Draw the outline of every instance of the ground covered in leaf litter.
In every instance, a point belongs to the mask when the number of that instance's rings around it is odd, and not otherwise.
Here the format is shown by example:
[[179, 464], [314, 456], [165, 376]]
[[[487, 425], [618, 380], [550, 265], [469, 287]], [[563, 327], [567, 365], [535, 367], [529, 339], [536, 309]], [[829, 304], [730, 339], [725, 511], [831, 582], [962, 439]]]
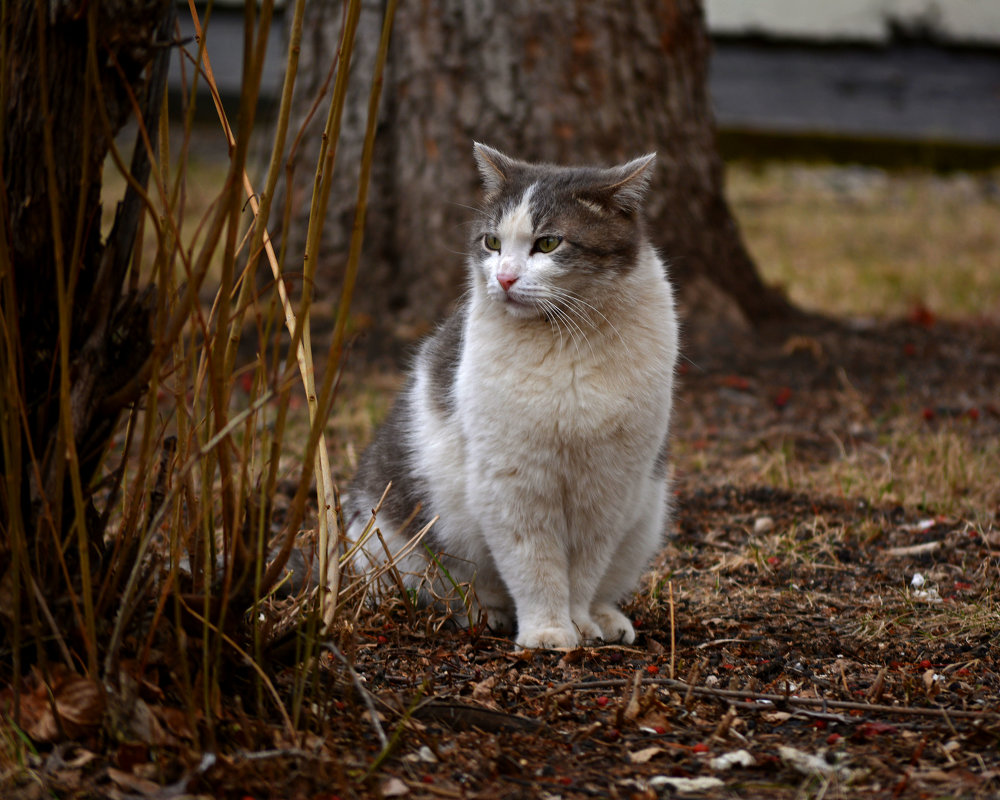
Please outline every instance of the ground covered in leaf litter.
[[[880, 473], [900, 425], [914, 437], [965, 442], [976, 466], [995, 464], [1000, 432], [1000, 330], [986, 325], [950, 326], [917, 314], [911, 321], [859, 329], [831, 328], [779, 335], [750, 349], [741, 335], [691, 342], [678, 399], [676, 434], [676, 521], [669, 542], [629, 608], [639, 635], [635, 645], [586, 646], [568, 652], [524, 651], [487, 631], [455, 631], [432, 613], [389, 604], [344, 626], [323, 661], [324, 705], [313, 709], [313, 732], [292, 740], [272, 704], [264, 714], [245, 711], [252, 672], [237, 662], [221, 703], [217, 745], [208, 757], [196, 749], [183, 717], [169, 708], [170, 687], [141, 686], [166, 738], [156, 748], [101, 735], [38, 754], [34, 783], [17, 788], [22, 796], [105, 797], [355, 798], [816, 797], [996, 797], [1000, 791], [1000, 492], [997, 472], [970, 476], [954, 466], [924, 464], [925, 495], [950, 498], [930, 504], [914, 499], [913, 486]], [[287, 697], [297, 667], [275, 646], [267, 666], [277, 692]], [[943, 496], [931, 483], [937, 479], [954, 483]]]

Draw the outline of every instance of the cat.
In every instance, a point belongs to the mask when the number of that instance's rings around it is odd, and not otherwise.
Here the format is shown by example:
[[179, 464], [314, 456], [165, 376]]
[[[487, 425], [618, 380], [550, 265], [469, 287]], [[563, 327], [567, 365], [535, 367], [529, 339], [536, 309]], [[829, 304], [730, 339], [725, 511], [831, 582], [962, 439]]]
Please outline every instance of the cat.
[[523, 162], [477, 142], [473, 151], [484, 186], [484, 203], [475, 222], [468, 262], [470, 289], [460, 306], [420, 347], [408, 383], [362, 458], [345, 502], [349, 541], [360, 537], [388, 483], [393, 482], [375, 521], [385, 545], [373, 534], [355, 554], [355, 564], [369, 572], [386, 561], [386, 549], [398, 554], [414, 531], [435, 520], [426, 539], [396, 563], [408, 588], [416, 588], [431, 561], [452, 581], [474, 586], [475, 608], [495, 630], [516, 632], [516, 643], [526, 648], [567, 648], [596, 639], [632, 644], [636, 632], [618, 604], [635, 589], [643, 570], [662, 543], [669, 511], [667, 474], [668, 434], [679, 333], [674, 300], [666, 268], [645, 235], [641, 205], [650, 181], [655, 153], [612, 168], [558, 166]]

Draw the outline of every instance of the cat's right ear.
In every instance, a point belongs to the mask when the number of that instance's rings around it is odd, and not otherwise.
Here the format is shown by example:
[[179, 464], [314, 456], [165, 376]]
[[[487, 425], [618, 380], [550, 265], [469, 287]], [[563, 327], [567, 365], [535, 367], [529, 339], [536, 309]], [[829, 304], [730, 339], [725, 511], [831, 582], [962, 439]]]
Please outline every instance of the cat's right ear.
[[484, 144], [476, 142], [474, 146], [474, 154], [483, 182], [487, 195], [493, 195], [507, 183], [515, 166], [515, 161], [499, 151]]

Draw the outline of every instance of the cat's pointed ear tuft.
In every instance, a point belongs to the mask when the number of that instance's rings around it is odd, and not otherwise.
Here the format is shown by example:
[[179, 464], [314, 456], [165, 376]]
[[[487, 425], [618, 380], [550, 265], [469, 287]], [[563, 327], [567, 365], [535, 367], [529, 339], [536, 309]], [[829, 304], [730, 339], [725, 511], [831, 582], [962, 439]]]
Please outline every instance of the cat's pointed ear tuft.
[[611, 181], [604, 189], [611, 201], [623, 211], [629, 214], [634, 214], [638, 212], [648, 189], [652, 176], [656, 153], [652, 152], [609, 170]]
[[474, 146], [474, 154], [487, 194], [493, 194], [501, 188], [509, 180], [516, 162], [499, 151], [484, 144], [476, 142]]

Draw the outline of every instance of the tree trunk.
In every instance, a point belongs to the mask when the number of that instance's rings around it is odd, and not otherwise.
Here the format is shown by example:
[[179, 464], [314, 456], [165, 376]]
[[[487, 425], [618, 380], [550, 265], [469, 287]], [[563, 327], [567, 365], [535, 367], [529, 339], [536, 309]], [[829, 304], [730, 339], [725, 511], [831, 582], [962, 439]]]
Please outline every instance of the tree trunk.
[[[145, 122], [155, 147], [156, 121], [162, 100], [174, 11], [172, 0], [67, 0], [43, 3], [21, 0], [4, 4], [2, 27], [2, 158], [3, 194], [0, 198], [0, 298], [5, 336], [0, 352], [0, 368], [5, 379], [0, 464], [5, 490], [0, 495], [4, 538], [0, 545], [0, 569], [6, 598], [14, 580], [32, 603], [23, 572], [12, 579], [9, 570], [14, 533], [29, 543], [30, 572], [57, 608], [57, 620], [72, 627], [66, 595], [67, 583], [79, 589], [77, 538], [70, 535], [77, 517], [68, 477], [76, 467], [85, 496], [85, 530], [93, 569], [100, 565], [101, 533], [87, 493], [123, 406], [106, 402], [130, 380], [151, 350], [150, 316], [151, 293], [129, 292], [124, 285], [142, 205], [138, 193], [130, 188], [117, 209], [113, 228], [106, 241], [101, 241], [101, 177], [110, 142], [133, 112], [133, 97], [143, 106]], [[150, 166], [140, 139], [130, 172], [145, 187]], [[62, 330], [66, 331], [68, 386], [61, 387], [63, 359], [59, 286], [63, 288]]]
[[[480, 140], [520, 158], [571, 164], [611, 164], [655, 149], [660, 155], [647, 209], [652, 238], [666, 256], [681, 292], [698, 276], [704, 276], [733, 297], [751, 323], [786, 315], [791, 309], [782, 295], [763, 284], [744, 246], [723, 194], [723, 167], [715, 147], [715, 128], [707, 93], [709, 44], [699, 0], [628, 0], [618, 3], [435, 0], [399, 4], [382, 106], [356, 310], [405, 325], [435, 319], [464, 289], [465, 224], [480, 192], [471, 150], [472, 141]], [[381, 19], [379, 2], [368, 2], [362, 16], [337, 171], [320, 262], [323, 268], [320, 290], [335, 287], [344, 263], [351, 221], [371, 58]], [[340, 25], [340, 2], [311, 0], [302, 55], [302, 81], [297, 101], [300, 121], [328, 71]], [[296, 219], [303, 228], [315, 156], [309, 155], [298, 168]], [[301, 235], [292, 230], [290, 252], [301, 253]], [[318, 144], [318, 119], [303, 141]]]

